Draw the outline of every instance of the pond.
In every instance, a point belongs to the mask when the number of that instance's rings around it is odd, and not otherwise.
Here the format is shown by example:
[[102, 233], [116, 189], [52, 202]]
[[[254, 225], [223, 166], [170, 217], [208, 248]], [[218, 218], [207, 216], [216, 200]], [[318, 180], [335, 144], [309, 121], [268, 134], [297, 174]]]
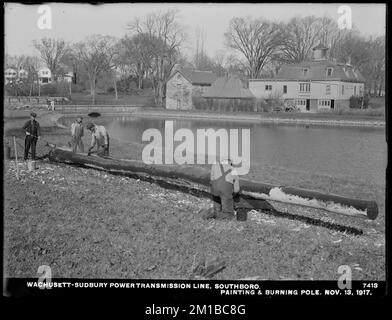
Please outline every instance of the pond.
[[[174, 131], [185, 128], [191, 130], [196, 138], [196, 129], [240, 129], [250, 129], [250, 158], [251, 166], [276, 167], [335, 177], [341, 177], [381, 185], [385, 185], [385, 172], [387, 165], [387, 146], [384, 128], [354, 127], [344, 127], [305, 125], [292, 125], [256, 123], [252, 124], [236, 121], [221, 121], [186, 119], [160, 119], [124, 116], [102, 117], [94, 119], [95, 123], [105, 125], [109, 132], [111, 138], [124, 142], [131, 142], [142, 143], [142, 135], [145, 130], [154, 128], [160, 131], [164, 141], [165, 123], [172, 122]], [[68, 123], [73, 120], [69, 118], [63, 120]], [[180, 142], [174, 142], [175, 149]], [[89, 120], [85, 118], [84, 122], [86, 125]], [[241, 141], [241, 134], [238, 140]]]

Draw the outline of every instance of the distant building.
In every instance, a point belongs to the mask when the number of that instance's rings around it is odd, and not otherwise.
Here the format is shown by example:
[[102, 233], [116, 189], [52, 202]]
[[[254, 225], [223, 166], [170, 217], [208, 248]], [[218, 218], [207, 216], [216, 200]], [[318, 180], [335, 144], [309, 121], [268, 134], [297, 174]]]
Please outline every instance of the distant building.
[[249, 89], [245, 85], [238, 76], [234, 75], [228, 75], [215, 80], [213, 83], [203, 94], [203, 98], [207, 101], [208, 107], [211, 109], [222, 109], [226, 111], [232, 110], [233, 111], [252, 111], [254, 106], [254, 101], [255, 97]]
[[211, 85], [215, 81], [217, 77], [215, 74], [210, 71], [204, 71], [185, 69], [177, 69], [172, 74], [167, 82], [166, 91], [166, 109], [172, 109], [189, 110], [193, 108], [192, 96], [201, 96]]
[[6, 84], [12, 83], [13, 82], [17, 80], [18, 76], [18, 74], [16, 70], [12, 68], [9, 68], [4, 71], [5, 83]]
[[20, 69], [18, 73], [19, 82], [20, 81], [22, 81], [27, 79], [28, 77], [28, 72], [26, 70], [22, 69]]
[[39, 69], [38, 74], [38, 80], [40, 84], [47, 84], [52, 82], [52, 75], [50, 69], [46, 67], [42, 67], [44, 68]]
[[69, 71], [62, 75], [58, 75], [57, 77], [57, 81], [61, 82], [61, 81], [69, 83], [71, 83], [73, 79], [74, 75], [75, 74], [71, 71]]
[[327, 60], [326, 55], [328, 48], [321, 44], [313, 48], [314, 54], [313, 60], [294, 64], [283, 65], [275, 77], [264, 79], [253, 79], [249, 80], [249, 89], [257, 98], [270, 99], [278, 97], [293, 104], [302, 111], [315, 112], [319, 109], [333, 109], [338, 108], [343, 105], [348, 105], [350, 96], [362, 96], [364, 93], [364, 86], [365, 80], [358, 70], [351, 65], [339, 63]]

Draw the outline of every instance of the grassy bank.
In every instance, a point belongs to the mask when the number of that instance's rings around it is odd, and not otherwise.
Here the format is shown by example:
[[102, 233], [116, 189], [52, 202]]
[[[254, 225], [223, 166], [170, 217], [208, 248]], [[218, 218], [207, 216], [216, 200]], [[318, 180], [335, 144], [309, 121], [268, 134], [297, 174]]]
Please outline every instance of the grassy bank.
[[[40, 162], [35, 173], [28, 173], [24, 165], [20, 166], [21, 179], [16, 181], [13, 162], [5, 162], [5, 272], [7, 276], [22, 277], [35, 277], [39, 265], [45, 264], [51, 266], [53, 277], [100, 278], [146, 278], [187, 279], [192, 277], [192, 269], [204, 254], [207, 261], [217, 258], [225, 261], [227, 267], [215, 277], [219, 279], [240, 279], [254, 277], [261, 279], [338, 279], [337, 269], [341, 264], [352, 266], [353, 279], [384, 280], [384, 243], [371, 232], [366, 232], [364, 236], [352, 236], [282, 218], [272, 217], [262, 213], [252, 214], [246, 222], [204, 221], [198, 214], [198, 210], [210, 201], [173, 191], [166, 190], [150, 183], [108, 175], [98, 171]], [[284, 209], [292, 211], [304, 209], [293, 206]]]

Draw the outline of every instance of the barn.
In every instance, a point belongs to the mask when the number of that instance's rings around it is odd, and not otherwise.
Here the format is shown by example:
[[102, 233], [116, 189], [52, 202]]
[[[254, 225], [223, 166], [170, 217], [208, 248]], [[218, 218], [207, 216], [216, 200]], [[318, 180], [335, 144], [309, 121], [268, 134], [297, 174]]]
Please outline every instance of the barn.
[[217, 77], [213, 72], [187, 69], [178, 69], [173, 72], [168, 81], [166, 87], [166, 109], [187, 110], [193, 109], [193, 104], [192, 97], [197, 96], [201, 96], [211, 85], [215, 81]]
[[252, 93], [241, 80], [238, 76], [234, 75], [227, 75], [217, 79], [206, 91], [203, 95], [203, 98], [206, 100], [208, 109], [212, 110], [229, 111], [252, 111], [254, 107], [254, 103], [255, 97]]
[[269, 99], [279, 98], [287, 103], [294, 105], [300, 110], [304, 112], [316, 112], [321, 109], [338, 109], [341, 107], [349, 105], [349, 100], [351, 96], [363, 96], [364, 92], [364, 84], [365, 80], [357, 68], [351, 65], [328, 60], [326, 56], [328, 48], [321, 44], [313, 48], [314, 55], [313, 60], [292, 64], [283, 65], [275, 77], [267, 79], [249, 79], [249, 88], [256, 98]]

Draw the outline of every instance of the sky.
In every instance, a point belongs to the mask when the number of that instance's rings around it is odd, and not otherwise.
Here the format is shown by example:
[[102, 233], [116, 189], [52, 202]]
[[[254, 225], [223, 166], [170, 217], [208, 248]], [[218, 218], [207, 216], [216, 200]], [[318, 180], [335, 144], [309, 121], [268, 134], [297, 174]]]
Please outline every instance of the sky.
[[[110, 35], [120, 37], [126, 34], [126, 24], [136, 17], [143, 17], [149, 13], [159, 11], [164, 12], [168, 9], [178, 9], [179, 23], [185, 26], [189, 36], [185, 45], [184, 51], [187, 56], [195, 46], [197, 29], [202, 30], [205, 37], [204, 44], [207, 54], [214, 56], [218, 51], [225, 50], [224, 42], [224, 34], [227, 29], [229, 22], [233, 17], [244, 17], [265, 18], [269, 20], [286, 22], [295, 16], [328, 16], [338, 21], [339, 16], [338, 9], [341, 4], [311, 4], [299, 3], [251, 4], [221, 3], [217, 4], [197, 3], [188, 4], [172, 3], [107, 4], [101, 5], [54, 3], [48, 3], [52, 11], [52, 29], [41, 30], [38, 26], [37, 22], [40, 16], [38, 12], [39, 5], [26, 5], [8, 2], [5, 6], [5, 51], [11, 55], [38, 55], [32, 45], [33, 40], [45, 37], [58, 38], [73, 42], [81, 41], [87, 36], [94, 34]], [[385, 35], [385, 21], [386, 9], [385, 4], [343, 4], [349, 5], [352, 11], [352, 21], [356, 28], [365, 36], [374, 36]]]

